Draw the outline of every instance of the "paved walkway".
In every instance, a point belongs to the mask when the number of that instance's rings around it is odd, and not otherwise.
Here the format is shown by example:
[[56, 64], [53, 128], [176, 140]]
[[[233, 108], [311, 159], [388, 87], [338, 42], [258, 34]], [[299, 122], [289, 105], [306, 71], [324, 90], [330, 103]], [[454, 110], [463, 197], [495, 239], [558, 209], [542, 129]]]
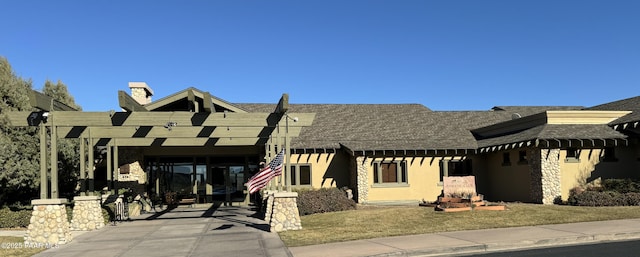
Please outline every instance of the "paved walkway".
[[[268, 225], [262, 220], [252, 216], [254, 212], [245, 207], [179, 208], [163, 213], [143, 215], [132, 221], [119, 223], [114, 226], [110, 225], [97, 231], [85, 232], [74, 232], [74, 240], [68, 244], [42, 252], [35, 257], [60, 256], [87, 256], [96, 257], [127, 256], [226, 256], [315, 257], [408, 256], [442, 256], [461, 255], [496, 251], [576, 244], [593, 243], [622, 240], [640, 239], [640, 219], [620, 220], [495, 229], [463, 231], [391, 237], [298, 247], [286, 248], [276, 233], [267, 232]], [[0, 231], [0, 235], [19, 236], [24, 235], [24, 231]]]
[[290, 253], [276, 233], [268, 232], [268, 225], [262, 220], [253, 216], [255, 212], [246, 207], [224, 207], [198, 208], [180, 207], [170, 211], [153, 214], [147, 214], [137, 217], [132, 221], [118, 223], [114, 226], [110, 224], [100, 230], [83, 233], [74, 237], [73, 241], [68, 244], [41, 252], [36, 257], [67, 256], [113, 257], [120, 256], [152, 256], [156, 257], [169, 256], [257, 256], [290, 257]]
[[496, 251], [576, 244], [595, 243], [618, 240], [640, 239], [640, 219], [633, 219], [629, 220], [621, 220], [564, 224], [523, 227], [452, 232], [380, 238], [340, 243], [335, 243], [289, 248], [294, 257], [318, 257], [322, 256], [343, 257], [368, 256], [444, 256], [485, 253]]

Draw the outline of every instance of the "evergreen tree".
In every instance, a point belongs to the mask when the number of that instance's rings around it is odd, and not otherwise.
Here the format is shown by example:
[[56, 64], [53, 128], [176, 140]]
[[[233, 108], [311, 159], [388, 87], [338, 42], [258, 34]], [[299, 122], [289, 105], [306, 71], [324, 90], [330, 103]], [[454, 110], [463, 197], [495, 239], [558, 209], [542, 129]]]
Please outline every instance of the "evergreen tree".
[[31, 89], [31, 81], [20, 78], [13, 71], [8, 61], [4, 58], [0, 56], [0, 206], [22, 200], [26, 202], [37, 195], [39, 186], [39, 142], [37, 134], [37, 128], [33, 127], [13, 127], [9, 126], [6, 113], [12, 111], [29, 111], [33, 110], [28, 99], [28, 94]]

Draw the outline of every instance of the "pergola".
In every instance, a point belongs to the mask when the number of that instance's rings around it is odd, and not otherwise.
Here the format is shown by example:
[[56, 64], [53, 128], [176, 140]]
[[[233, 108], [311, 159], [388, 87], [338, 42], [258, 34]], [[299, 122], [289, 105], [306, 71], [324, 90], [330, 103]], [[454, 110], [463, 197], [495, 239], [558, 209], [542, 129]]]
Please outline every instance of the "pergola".
[[[48, 169], [46, 159], [48, 154], [52, 164], [57, 162], [57, 140], [61, 138], [80, 139], [80, 179], [83, 183], [82, 191], [93, 191], [94, 168], [94, 150], [96, 146], [106, 147], [107, 163], [107, 177], [111, 182], [117, 169], [118, 157], [118, 148], [122, 146], [154, 147], [175, 146], [204, 146], [208, 147], [229, 146], [265, 146], [266, 157], [275, 156], [275, 147], [289, 149], [290, 138], [298, 136], [303, 127], [312, 125], [315, 113], [288, 113], [288, 94], [283, 94], [273, 112], [269, 113], [252, 113], [228, 111], [216, 111], [216, 100], [210, 94], [188, 89], [185, 95], [190, 107], [188, 111], [150, 111], [121, 90], [119, 94], [119, 104], [123, 111], [91, 112], [78, 111], [36, 91], [32, 91], [29, 96], [32, 106], [40, 110], [33, 112], [18, 111], [8, 113], [11, 126], [38, 126], [40, 141], [40, 199], [58, 198], [58, 168], [56, 164], [50, 167], [51, 188], [48, 188]], [[285, 163], [289, 163], [291, 150], [286, 150]], [[290, 175], [290, 166], [285, 164], [285, 177]], [[289, 191], [291, 185], [286, 185]]]

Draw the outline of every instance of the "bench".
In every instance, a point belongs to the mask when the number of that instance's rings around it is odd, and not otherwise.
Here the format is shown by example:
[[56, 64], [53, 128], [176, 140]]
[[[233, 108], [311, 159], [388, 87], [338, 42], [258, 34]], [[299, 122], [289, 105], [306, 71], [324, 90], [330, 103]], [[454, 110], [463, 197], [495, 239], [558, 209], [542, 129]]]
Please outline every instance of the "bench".
[[193, 208], [196, 202], [196, 198], [183, 198], [179, 200], [178, 204], [181, 205], [188, 205]]

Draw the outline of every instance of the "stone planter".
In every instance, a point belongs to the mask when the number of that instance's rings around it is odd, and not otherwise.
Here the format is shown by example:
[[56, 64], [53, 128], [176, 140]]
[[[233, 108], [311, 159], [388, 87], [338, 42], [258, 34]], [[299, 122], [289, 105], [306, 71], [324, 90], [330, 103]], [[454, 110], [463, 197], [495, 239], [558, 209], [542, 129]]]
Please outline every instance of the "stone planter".
[[506, 206], [502, 205], [485, 205], [483, 206], [477, 206], [472, 209], [477, 210], [486, 210], [497, 211], [506, 210]]
[[451, 212], [471, 211], [472, 209], [472, 207], [462, 207], [446, 208], [442, 207], [439, 205], [435, 207], [435, 209], [436, 211]]

